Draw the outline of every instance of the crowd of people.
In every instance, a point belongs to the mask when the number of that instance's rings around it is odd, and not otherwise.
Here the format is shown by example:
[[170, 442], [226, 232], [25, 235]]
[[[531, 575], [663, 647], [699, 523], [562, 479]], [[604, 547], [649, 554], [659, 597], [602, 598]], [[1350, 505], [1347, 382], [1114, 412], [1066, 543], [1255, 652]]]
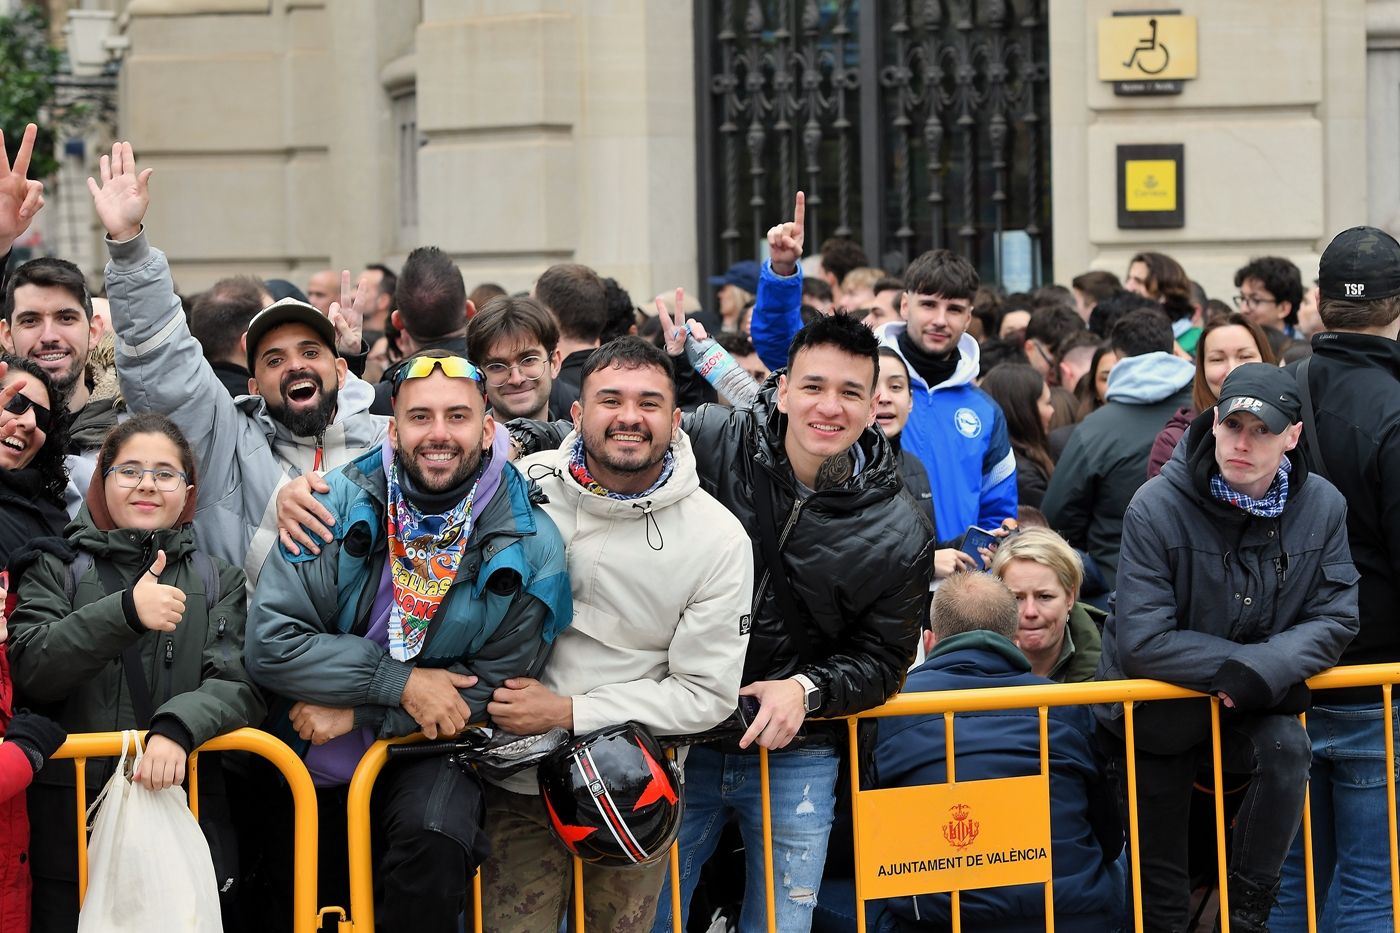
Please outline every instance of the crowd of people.
[[[767, 255], [716, 275], [709, 308], [679, 290], [638, 307], [621, 284], [575, 262], [545, 268], [527, 293], [467, 284], [449, 254], [421, 246], [401, 266], [313, 274], [305, 285], [238, 275], [182, 296], [145, 220], [155, 187], [127, 143], [115, 144], [89, 185], [109, 256], [99, 298], [73, 263], [46, 257], [10, 266], [9, 249], [43, 207], [42, 185], [26, 178], [33, 127], [10, 159], [0, 147], [0, 553], [8, 643], [0, 658], [1, 930], [75, 931], [79, 918], [74, 769], [47, 762], [70, 733], [149, 730], [136, 781], [153, 791], [185, 784], [190, 753], [212, 737], [249, 725], [277, 734], [301, 756], [318, 790], [320, 905], [348, 905], [346, 810], [349, 777], [377, 738], [479, 739], [496, 768], [451, 753], [391, 759], [376, 786], [373, 809], [376, 923], [383, 930], [458, 931], [479, 867], [485, 930], [555, 931], [565, 919], [579, 853], [588, 927], [613, 931], [767, 927], [759, 748], [766, 749], [776, 929], [854, 930], [858, 910], [885, 933], [948, 929], [953, 904], [945, 893], [855, 902], [841, 718], [880, 706], [900, 692], [1151, 677], [1219, 698], [1222, 760], [1231, 776], [1228, 909], [1232, 931], [1306, 930], [1301, 817], [1310, 786], [1316, 899], [1325, 930], [1391, 930], [1383, 703], [1379, 687], [1310, 694], [1305, 680], [1336, 664], [1400, 661], [1400, 639], [1384, 621], [1400, 572], [1400, 402], [1400, 243], [1373, 227], [1349, 229], [1329, 244], [1311, 286], [1288, 259], [1255, 257], [1238, 269], [1233, 305], [1209, 297], [1169, 255], [1140, 252], [1120, 278], [1100, 269], [1024, 294], [1003, 294], [959, 254], [933, 249], [898, 269], [872, 267], [855, 241], [834, 237], [806, 256], [803, 195], [768, 235]], [[1123, 705], [1051, 709], [1051, 826], [1058, 930], [1129, 929], [1128, 784]], [[1141, 703], [1134, 709], [1141, 908], [1146, 930], [1192, 930], [1216, 865], [1191, 828], [1211, 761], [1211, 705], [1202, 698]], [[289, 929], [291, 799], [270, 766], [229, 754], [200, 756], [200, 806], [227, 929]], [[909, 716], [861, 723], [862, 787], [943, 783], [949, 774], [943, 717]], [[1034, 710], [956, 717], [958, 780], [1038, 774], [1040, 724]], [[980, 930], [1041, 930], [1046, 918], [1038, 886], [965, 892], [961, 916]], [[90, 799], [112, 774], [111, 761], [85, 764]], [[680, 848], [677, 919], [665, 851]], [[655, 739], [680, 745], [669, 763]]]

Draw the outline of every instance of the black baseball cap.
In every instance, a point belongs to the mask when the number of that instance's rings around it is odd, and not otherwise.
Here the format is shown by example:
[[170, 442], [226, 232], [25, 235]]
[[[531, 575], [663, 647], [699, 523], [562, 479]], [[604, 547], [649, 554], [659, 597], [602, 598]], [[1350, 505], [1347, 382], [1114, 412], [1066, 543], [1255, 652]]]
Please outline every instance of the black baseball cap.
[[1273, 434], [1279, 434], [1301, 420], [1301, 403], [1295, 379], [1275, 365], [1264, 363], [1246, 363], [1232, 370], [1225, 378], [1217, 406], [1218, 418], [1222, 420], [1230, 414], [1242, 411], [1259, 417]]
[[1320, 260], [1318, 281], [1321, 298], [1369, 301], [1400, 295], [1400, 243], [1386, 232], [1370, 226], [1357, 226], [1338, 234], [1327, 247]]
[[252, 318], [246, 333], [247, 366], [250, 372], [254, 370], [258, 347], [262, 339], [270, 330], [287, 323], [300, 323], [309, 326], [321, 339], [332, 353], [338, 356], [335, 328], [329, 318], [314, 306], [291, 297], [286, 297], [265, 308]]

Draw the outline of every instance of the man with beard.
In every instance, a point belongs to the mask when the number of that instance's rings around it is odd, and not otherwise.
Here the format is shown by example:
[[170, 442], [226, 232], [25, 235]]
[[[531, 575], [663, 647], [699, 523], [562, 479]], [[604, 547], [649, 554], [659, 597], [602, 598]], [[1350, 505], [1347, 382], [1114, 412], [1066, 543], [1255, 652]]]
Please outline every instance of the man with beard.
[[[509, 440], [486, 411], [481, 372], [462, 356], [428, 350], [407, 361], [394, 378], [394, 412], [386, 442], [325, 477], [330, 491], [318, 497], [341, 519], [320, 554], [283, 552], [267, 564], [250, 608], [246, 668], [261, 686], [287, 699], [273, 715], [273, 728], [302, 753], [318, 788], [323, 838], [320, 903], [345, 903], [346, 851], [323, 840], [345, 838], [343, 827], [327, 832], [326, 821], [345, 818], [347, 784], [362, 754], [375, 739], [421, 732], [429, 738], [450, 737], [484, 717], [492, 691], [516, 678], [537, 678], [555, 638], [570, 623], [572, 608], [563, 542], [552, 520], [531, 501], [526, 479], [505, 464]], [[472, 871], [484, 855], [482, 792], [473, 772], [442, 756], [390, 763], [376, 784], [377, 875], [385, 884], [377, 919], [379, 930], [455, 933]], [[294, 376], [285, 388], [295, 394], [305, 380]]]
[[[688, 735], [715, 727], [735, 711], [747, 641], [752, 589], [752, 556], [739, 521], [701, 488], [690, 440], [680, 431], [673, 366], [663, 351], [638, 337], [621, 337], [593, 352], [583, 366], [580, 398], [571, 406], [574, 429], [559, 449], [539, 453], [518, 466], [547, 495], [543, 508], [557, 524], [567, 547], [576, 609], [572, 626], [562, 633], [539, 681], [515, 677], [496, 690], [488, 710], [495, 724], [516, 734], [538, 734], [560, 726], [579, 735], [634, 720], [659, 735]], [[482, 868], [487, 929], [507, 933], [558, 927], [568, 903], [571, 883], [568, 854], [552, 837], [533, 770], [486, 786], [492, 856]], [[620, 933], [649, 930], [667, 862], [663, 859], [631, 868], [584, 865], [586, 927]], [[471, 325], [503, 306], [495, 298]]]
[[336, 348], [360, 348], [360, 316], [373, 300], [366, 283], [351, 302], [343, 279], [341, 305], [332, 305], [330, 320], [306, 302], [286, 298], [258, 313], [244, 339], [249, 369], [248, 397], [231, 399], [190, 332], [163, 253], [148, 244], [142, 222], [149, 204], [149, 168], [138, 173], [130, 143], [119, 143], [101, 161], [101, 183], [88, 179], [111, 257], [105, 276], [117, 343], [117, 370], [122, 391], [132, 412], [155, 412], [171, 416], [190, 442], [201, 472], [194, 528], [201, 548], [246, 570], [251, 588], [277, 541], [275, 494], [288, 480], [309, 471], [334, 468], [381, 444], [388, 419], [368, 413], [374, 390], [349, 373]]
[[[834, 790], [846, 733], [842, 724], [807, 723], [807, 718], [850, 715], [882, 704], [898, 690], [914, 655], [932, 571], [932, 531], [929, 520], [903, 491], [898, 465], [884, 434], [872, 426], [879, 346], [870, 329], [842, 312], [819, 319], [798, 332], [789, 349], [787, 368], [770, 379], [749, 406], [733, 409], [711, 403], [680, 419], [689, 437], [701, 486], [736, 516], [747, 531], [755, 567], [751, 628], [739, 693], [758, 702], [748, 730], [737, 743], [693, 747], [686, 761], [686, 811], [680, 832], [682, 910], [688, 911], [701, 868], [715, 849], [719, 835], [711, 830], [736, 814], [748, 852], [742, 930], [763, 928], [765, 908], [759, 747], [768, 748], [774, 865], [780, 865], [776, 929], [796, 933], [810, 929], [835, 805]], [[517, 421], [510, 426], [523, 453], [560, 444], [559, 426]], [[686, 333], [657, 302], [670, 356], [683, 355]], [[672, 930], [671, 897], [664, 881], [654, 930]]]

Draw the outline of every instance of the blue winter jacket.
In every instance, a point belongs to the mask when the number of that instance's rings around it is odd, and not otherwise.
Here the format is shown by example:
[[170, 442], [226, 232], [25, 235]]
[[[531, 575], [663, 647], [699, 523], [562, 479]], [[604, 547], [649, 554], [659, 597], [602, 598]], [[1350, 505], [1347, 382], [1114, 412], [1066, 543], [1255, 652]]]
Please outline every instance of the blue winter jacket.
[[[965, 334], [959, 344], [960, 362], [953, 376], [940, 385], [929, 387], [908, 364], [914, 407], [900, 439], [904, 455], [916, 457], [928, 471], [938, 541], [959, 538], [971, 524], [993, 530], [1005, 518], [1017, 516], [1016, 464], [1003, 414], [996, 402], [972, 384], [979, 371], [980, 352], [976, 341]], [[786, 367], [790, 342], [801, 327], [802, 267], [790, 276], [776, 275], [766, 259], [761, 268], [757, 297], [750, 324], [750, 337], [759, 356], [770, 369]], [[880, 328], [880, 343], [900, 353], [897, 338], [907, 325], [893, 321]]]
[[[940, 385], [929, 387], [907, 361], [914, 407], [900, 438], [903, 451], [918, 458], [926, 466], [932, 486], [934, 514], [940, 542], [957, 538], [972, 524], [990, 530], [1017, 514], [1018, 500], [1015, 461], [1004, 416], [996, 402], [972, 383], [979, 371], [980, 353], [976, 340], [965, 333], [959, 343], [960, 360], [954, 374]], [[877, 331], [881, 345], [901, 354], [897, 338], [907, 328], [903, 322], [888, 322]]]
[[[506, 465], [494, 495], [475, 518], [456, 579], [430, 623], [420, 653], [410, 662], [397, 661], [381, 646], [365, 637], [375, 597], [385, 580], [387, 484], [379, 447], [325, 476], [330, 492], [316, 496], [338, 520], [330, 527], [335, 540], [323, 546], [320, 554], [282, 555], [267, 562], [250, 608], [245, 664], [257, 683], [285, 698], [356, 710], [356, 726], [371, 726], [383, 737], [417, 732], [417, 725], [399, 702], [413, 666], [442, 667], [479, 676], [477, 685], [460, 691], [475, 720], [482, 720], [492, 691], [509, 677], [539, 676], [556, 633], [572, 621], [572, 598], [562, 539], [552, 520], [531, 501], [531, 484], [512, 467]], [[279, 733], [288, 726], [284, 720], [272, 723]]]
[[[1051, 707], [1049, 713], [1051, 840], [1056, 930], [1095, 933], [1119, 928], [1124, 908], [1122, 877], [1113, 864], [1123, 850], [1123, 834], [1112, 791], [1096, 764], [1091, 743], [1095, 723], [1088, 707]], [[950, 637], [937, 644], [929, 658], [909, 675], [904, 693], [1010, 686], [1050, 685], [1053, 681], [1031, 674], [1029, 663], [1011, 641], [990, 632], [976, 631]], [[959, 714], [955, 718], [956, 773], [959, 782], [1034, 775], [1040, 772], [1039, 718], [1035, 709]], [[877, 787], [884, 788], [946, 783], [945, 724], [941, 714], [879, 719], [876, 755]], [[964, 891], [961, 896], [962, 928], [1002, 933], [1044, 930], [1044, 887], [1037, 884]], [[950, 899], [947, 893], [891, 899], [883, 903], [885, 929], [901, 931], [946, 930], [950, 924]]]

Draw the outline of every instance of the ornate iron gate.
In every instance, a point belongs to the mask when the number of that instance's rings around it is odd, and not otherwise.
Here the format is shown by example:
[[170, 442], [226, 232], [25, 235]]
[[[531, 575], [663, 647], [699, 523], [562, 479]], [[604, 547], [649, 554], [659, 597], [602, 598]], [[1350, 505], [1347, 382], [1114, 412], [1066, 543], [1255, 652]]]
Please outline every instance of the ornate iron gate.
[[696, 35], [700, 256], [702, 276], [718, 273], [734, 261], [756, 257], [768, 226], [789, 218], [793, 191], [806, 190], [808, 252], [832, 234], [859, 239], [872, 262], [897, 272], [921, 251], [942, 246], [972, 257], [985, 281], [1020, 287], [1040, 285], [1051, 260], [1049, 232], [1048, 45], [1044, 0], [694, 0]]

